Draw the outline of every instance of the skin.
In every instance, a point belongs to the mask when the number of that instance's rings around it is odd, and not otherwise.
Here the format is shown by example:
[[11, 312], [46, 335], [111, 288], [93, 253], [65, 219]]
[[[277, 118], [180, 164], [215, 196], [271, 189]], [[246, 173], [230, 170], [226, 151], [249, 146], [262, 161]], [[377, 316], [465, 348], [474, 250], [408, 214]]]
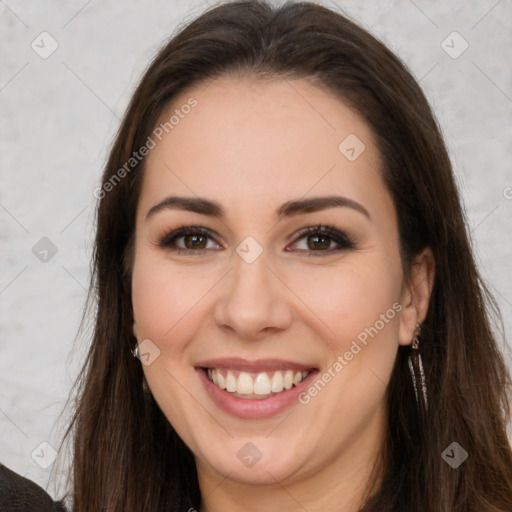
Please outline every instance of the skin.
[[[426, 317], [435, 267], [430, 249], [417, 256], [408, 280], [402, 273], [396, 213], [380, 174], [380, 158], [370, 129], [361, 117], [336, 98], [303, 79], [292, 81], [225, 77], [188, 90], [175, 100], [171, 112], [193, 96], [199, 103], [149, 154], [137, 211], [135, 253], [132, 284], [135, 336], [139, 342], [148, 338], [160, 349], [160, 356], [142, 369], [159, 407], [194, 454], [203, 500], [200, 512], [229, 511], [357, 511], [373, 464], [377, 459], [386, 427], [385, 393], [399, 344], [410, 345], [416, 324]], [[270, 419], [241, 420], [221, 411], [211, 400], [193, 367], [196, 362], [209, 358], [236, 356], [248, 359], [275, 358], [306, 363], [326, 372], [365, 328], [371, 327], [397, 302], [402, 308], [352, 359], [307, 405], [297, 404]], [[276, 220], [275, 210], [289, 200], [336, 194], [358, 201], [368, 212], [371, 219], [349, 207], [335, 207]], [[223, 220], [192, 212], [166, 209], [145, 220], [149, 209], [170, 195], [215, 199], [227, 212]], [[163, 237], [184, 225], [208, 227], [214, 237], [198, 240], [204, 254], [179, 254], [157, 244]], [[339, 245], [329, 238], [309, 257], [319, 239], [297, 236], [302, 229], [319, 225], [334, 226], [356, 242], [356, 248], [332, 252]], [[355, 134], [367, 147], [352, 163], [337, 148], [348, 134]], [[255, 238], [264, 252], [250, 265], [234, 250], [248, 236]], [[263, 454], [251, 469], [242, 464], [236, 453], [249, 441]], [[194, 247], [191, 238], [175, 240], [179, 248]]]

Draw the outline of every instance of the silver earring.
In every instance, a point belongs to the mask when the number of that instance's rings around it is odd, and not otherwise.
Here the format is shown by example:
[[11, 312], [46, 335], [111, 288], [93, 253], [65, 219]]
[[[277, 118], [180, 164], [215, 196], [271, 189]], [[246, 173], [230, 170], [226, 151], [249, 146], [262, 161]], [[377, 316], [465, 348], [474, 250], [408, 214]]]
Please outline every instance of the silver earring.
[[422, 325], [417, 323], [411, 346], [412, 349], [408, 359], [409, 368], [411, 373], [414, 390], [415, 394], [417, 409], [420, 421], [428, 411], [428, 403], [427, 388], [424, 370], [420, 350], [420, 346], [422, 339]]
[[[144, 392], [146, 393], [150, 393], [150, 389], [147, 383], [145, 376], [143, 374], [142, 383], [142, 387]], [[131, 350], [132, 355], [140, 360], [140, 352], [138, 344], [137, 344], [133, 350]]]

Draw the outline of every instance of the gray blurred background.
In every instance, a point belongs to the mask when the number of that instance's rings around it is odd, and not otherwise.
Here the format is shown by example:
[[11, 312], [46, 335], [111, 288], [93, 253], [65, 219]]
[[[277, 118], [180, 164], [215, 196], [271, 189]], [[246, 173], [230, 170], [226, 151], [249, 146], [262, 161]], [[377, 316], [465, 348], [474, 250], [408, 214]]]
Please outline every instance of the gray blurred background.
[[[48, 483], [66, 418], [57, 421], [84, 356], [89, 328], [80, 342], [75, 341], [88, 285], [96, 200], [93, 194], [114, 135], [134, 87], [148, 63], [165, 40], [181, 26], [215, 2], [162, 0], [121, 2], [89, 0], [31, 2], [0, 0], [0, 245], [0, 461], [54, 493]], [[432, 2], [419, 0], [371, 1], [345, 1], [317, 2], [342, 10], [381, 39], [407, 63], [429, 97], [446, 138], [463, 197], [481, 271], [495, 293], [504, 317], [507, 340], [512, 332], [512, 248], [510, 227], [512, 212], [511, 128], [512, 124], [512, 6], [510, 0]]]

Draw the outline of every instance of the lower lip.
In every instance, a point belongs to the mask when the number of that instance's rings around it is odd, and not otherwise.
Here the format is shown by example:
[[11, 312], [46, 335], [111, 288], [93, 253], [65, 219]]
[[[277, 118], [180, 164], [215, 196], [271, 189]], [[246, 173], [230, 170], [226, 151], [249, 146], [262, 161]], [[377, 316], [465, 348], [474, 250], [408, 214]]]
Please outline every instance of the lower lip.
[[261, 399], [244, 399], [232, 396], [229, 392], [221, 389], [211, 381], [209, 379], [205, 370], [201, 368], [196, 368], [200, 378], [214, 403], [225, 412], [236, 417], [246, 419], [262, 419], [269, 418], [280, 413], [293, 405], [298, 403], [298, 395], [308, 387], [309, 383], [318, 372], [317, 370], [311, 371], [306, 378], [298, 385], [267, 398]]

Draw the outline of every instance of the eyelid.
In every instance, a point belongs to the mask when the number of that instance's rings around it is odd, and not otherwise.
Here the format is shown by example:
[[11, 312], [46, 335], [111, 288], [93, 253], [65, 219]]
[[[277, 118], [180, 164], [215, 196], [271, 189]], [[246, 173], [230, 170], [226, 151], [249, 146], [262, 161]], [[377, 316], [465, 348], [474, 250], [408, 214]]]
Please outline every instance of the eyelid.
[[[322, 236], [326, 236], [339, 246], [337, 249], [319, 250], [299, 250], [298, 253], [306, 253], [310, 255], [324, 256], [355, 248], [357, 244], [343, 231], [338, 229], [334, 226], [330, 226], [320, 224], [303, 228], [290, 237], [292, 244], [300, 241], [308, 236], [318, 235]], [[214, 241], [217, 245], [221, 245], [210, 229], [197, 225], [183, 225], [178, 228], [157, 239], [157, 245], [163, 249], [178, 253], [186, 253], [192, 255], [202, 255], [212, 250], [210, 249], [186, 249], [170, 245], [176, 240], [185, 236], [196, 234], [202, 235]]]
[[216, 244], [221, 245], [213, 234], [211, 230], [202, 226], [188, 225], [183, 225], [178, 228], [157, 239], [157, 245], [165, 249], [171, 250], [175, 252], [181, 252], [201, 254], [209, 250], [207, 249], [201, 249], [195, 250], [189, 249], [185, 249], [178, 247], [172, 247], [169, 245], [177, 239], [193, 234], [200, 234], [213, 240]]
[[307, 253], [310, 255], [326, 256], [330, 254], [335, 254], [345, 250], [355, 249], [357, 244], [347, 233], [331, 225], [327, 226], [328, 225], [317, 224], [319, 225], [303, 228], [305, 229], [300, 230], [298, 234], [294, 235], [294, 244], [305, 238], [316, 235], [325, 236], [331, 239], [336, 244], [339, 246], [337, 249], [321, 250], [316, 251], [312, 250], [302, 250], [298, 252]]

